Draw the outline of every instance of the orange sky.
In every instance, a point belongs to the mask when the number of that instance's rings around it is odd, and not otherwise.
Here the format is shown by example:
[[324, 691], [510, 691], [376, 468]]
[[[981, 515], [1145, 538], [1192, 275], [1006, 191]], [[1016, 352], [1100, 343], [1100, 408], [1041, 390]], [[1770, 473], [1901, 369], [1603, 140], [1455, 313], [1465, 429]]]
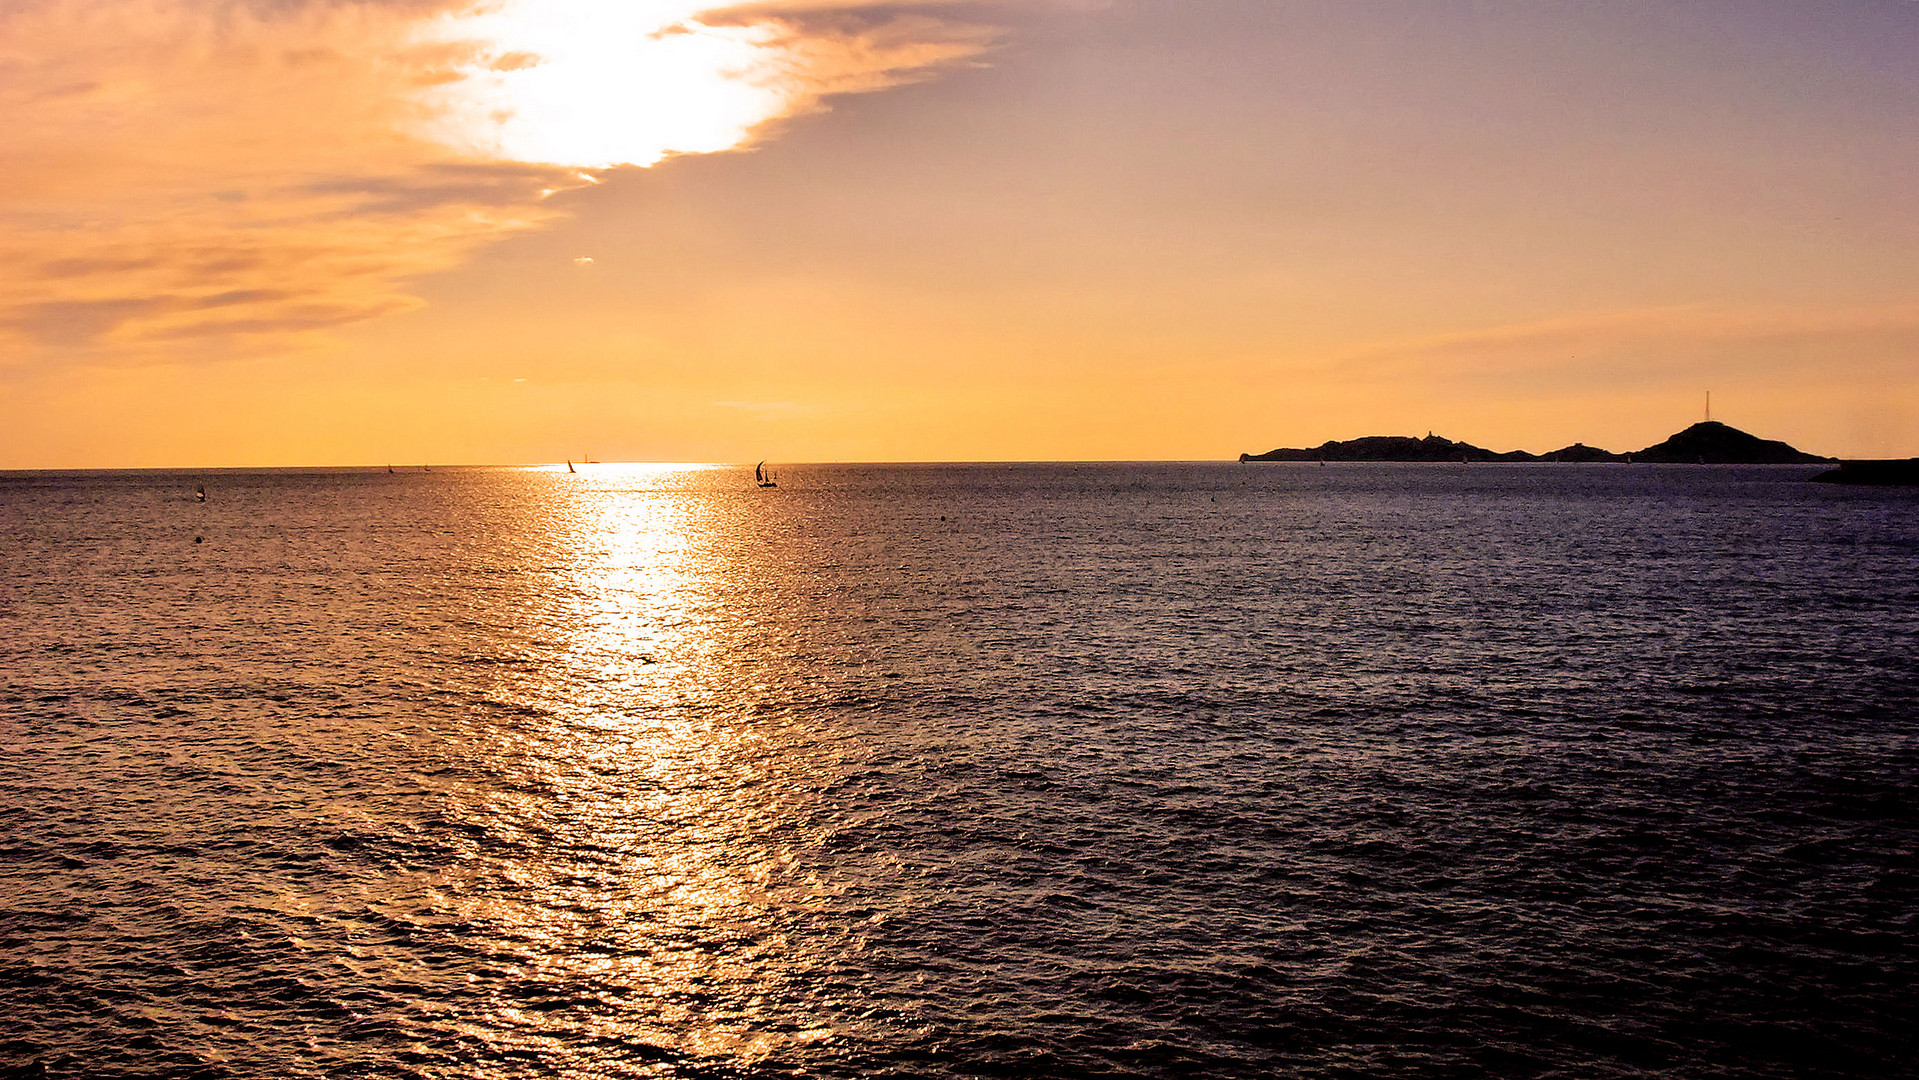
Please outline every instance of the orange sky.
[[1497, 449], [1642, 448], [1695, 420], [1710, 389], [1717, 419], [1821, 454], [1919, 456], [1919, 4], [1901, 3], [1434, 4], [1420, 0], [983, 0], [971, 3], [786, 0], [714, 8], [689, 0], [398, 0], [23, 0], [0, 18], [0, 468], [668, 460], [1208, 459], [1367, 434], [1441, 434]]

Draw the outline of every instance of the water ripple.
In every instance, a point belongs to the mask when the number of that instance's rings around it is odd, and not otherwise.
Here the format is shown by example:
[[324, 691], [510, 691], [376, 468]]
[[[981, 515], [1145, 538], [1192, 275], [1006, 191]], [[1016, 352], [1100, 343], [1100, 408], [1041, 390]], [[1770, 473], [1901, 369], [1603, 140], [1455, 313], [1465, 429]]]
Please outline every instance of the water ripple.
[[1768, 1077], [1913, 1075], [1919, 1055], [1919, 739], [1919, 499], [1897, 491], [1830, 491], [1787, 468], [1405, 466], [788, 467], [775, 493], [724, 471], [0, 475], [0, 733], [0, 1077], [953, 1077], [1392, 1076]]

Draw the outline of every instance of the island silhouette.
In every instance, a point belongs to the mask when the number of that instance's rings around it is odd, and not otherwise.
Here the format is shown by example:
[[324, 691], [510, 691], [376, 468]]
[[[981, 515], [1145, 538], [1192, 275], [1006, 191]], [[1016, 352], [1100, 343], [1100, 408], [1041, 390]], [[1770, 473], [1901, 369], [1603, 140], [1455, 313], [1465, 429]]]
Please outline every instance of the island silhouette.
[[1279, 448], [1260, 454], [1240, 454], [1240, 462], [1570, 462], [1574, 463], [1621, 462], [1709, 464], [1808, 464], [1833, 463], [1836, 459], [1805, 453], [1782, 441], [1763, 439], [1720, 422], [1707, 420], [1697, 423], [1653, 446], [1628, 453], [1616, 453], [1578, 443], [1541, 455], [1518, 450], [1499, 452], [1429, 434], [1424, 438], [1397, 436], [1371, 436], [1346, 441], [1330, 440], [1314, 448]]

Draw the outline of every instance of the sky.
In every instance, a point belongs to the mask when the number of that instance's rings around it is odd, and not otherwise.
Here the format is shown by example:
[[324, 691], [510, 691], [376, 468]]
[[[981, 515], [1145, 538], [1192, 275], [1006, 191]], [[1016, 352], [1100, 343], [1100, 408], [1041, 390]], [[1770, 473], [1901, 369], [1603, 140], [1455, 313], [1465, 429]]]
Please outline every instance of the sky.
[[1847, 457], [1919, 457], [1919, 4], [1906, 0], [1549, 2], [1474, 0], [759, 0], [3, 0], [0, 10], [0, 469], [657, 461], [1214, 460], [1371, 434], [1439, 434], [1498, 450], [1651, 446], [1704, 415], [1814, 452]]

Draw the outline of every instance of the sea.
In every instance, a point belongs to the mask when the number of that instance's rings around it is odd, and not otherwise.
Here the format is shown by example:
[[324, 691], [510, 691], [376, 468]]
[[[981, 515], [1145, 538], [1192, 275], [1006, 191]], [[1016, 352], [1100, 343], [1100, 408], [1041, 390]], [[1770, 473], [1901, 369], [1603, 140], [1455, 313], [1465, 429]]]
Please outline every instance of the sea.
[[1816, 466], [1158, 464], [783, 465], [765, 490], [745, 467], [671, 466], [5, 473], [0, 488], [0, 1076], [97, 1078], [1630, 1077], [1890, 1077], [1919, 1075], [1919, 490], [1810, 484]]

